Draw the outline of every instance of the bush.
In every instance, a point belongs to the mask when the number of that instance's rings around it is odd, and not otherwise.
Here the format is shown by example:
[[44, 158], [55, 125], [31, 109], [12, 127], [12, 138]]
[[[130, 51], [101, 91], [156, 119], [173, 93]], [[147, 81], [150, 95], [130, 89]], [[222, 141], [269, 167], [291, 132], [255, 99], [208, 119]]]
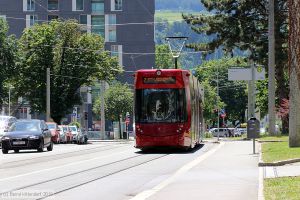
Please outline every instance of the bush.
[[212, 133], [206, 132], [204, 134], [204, 138], [212, 138], [213, 137]]
[[68, 125], [72, 126], [76, 126], [78, 128], [82, 127], [80, 126], [82, 125], [78, 122], [73, 122]]

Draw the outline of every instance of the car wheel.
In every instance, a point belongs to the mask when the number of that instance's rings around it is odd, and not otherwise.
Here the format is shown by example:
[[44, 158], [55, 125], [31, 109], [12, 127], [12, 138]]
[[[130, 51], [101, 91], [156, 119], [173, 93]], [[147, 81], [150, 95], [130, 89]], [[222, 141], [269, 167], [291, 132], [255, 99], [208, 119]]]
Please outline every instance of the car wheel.
[[44, 148], [44, 142], [42, 140], [40, 146], [37, 150], [39, 152], [43, 152]]
[[6, 149], [2, 149], [2, 153], [5, 154], [9, 153], [8, 152], [8, 150]]
[[19, 150], [14, 150], [15, 153], [19, 153]]
[[52, 151], [53, 149], [53, 143], [51, 141], [50, 144], [47, 148], [47, 151]]

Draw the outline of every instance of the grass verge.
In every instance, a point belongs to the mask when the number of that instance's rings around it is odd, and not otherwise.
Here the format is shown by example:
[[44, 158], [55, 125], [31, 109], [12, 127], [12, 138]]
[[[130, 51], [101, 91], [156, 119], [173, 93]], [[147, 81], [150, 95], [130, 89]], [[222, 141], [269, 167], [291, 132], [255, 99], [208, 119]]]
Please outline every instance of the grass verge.
[[294, 148], [289, 148], [288, 140], [283, 142], [271, 142], [263, 143], [262, 146], [262, 158], [264, 162], [274, 162], [284, 160], [292, 159], [296, 158], [300, 158], [300, 147]]
[[257, 139], [260, 141], [288, 141], [289, 140], [288, 136], [277, 136], [279, 137], [275, 136], [269, 136], [265, 137], [261, 137]]
[[282, 177], [284, 178], [279, 178], [265, 179], [264, 182], [264, 192], [265, 200], [299, 200], [300, 198], [300, 177]]

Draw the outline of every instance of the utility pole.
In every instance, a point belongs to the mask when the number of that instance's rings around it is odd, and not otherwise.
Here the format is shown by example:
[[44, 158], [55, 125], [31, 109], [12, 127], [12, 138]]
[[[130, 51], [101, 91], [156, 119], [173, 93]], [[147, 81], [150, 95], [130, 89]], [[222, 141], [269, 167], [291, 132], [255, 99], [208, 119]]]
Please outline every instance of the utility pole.
[[255, 68], [253, 60], [250, 61], [251, 69], [251, 81], [249, 81], [248, 86], [248, 115], [248, 119], [252, 118], [250, 117], [255, 117], [255, 79], [256, 81], [255, 72]]
[[275, 45], [274, 24], [274, 0], [269, 0], [269, 19], [268, 23], [269, 31], [268, 36], [269, 34], [268, 45], [269, 50], [268, 55], [268, 63], [269, 67], [268, 78], [268, 102], [269, 122], [269, 130], [268, 130], [270, 135], [275, 135]]
[[[255, 89], [256, 91], [255, 84], [256, 79], [255, 74], [255, 68], [253, 60], [251, 60], [251, 69], [252, 75], [251, 80], [252, 78], [251, 83], [251, 98], [250, 96], [251, 100], [251, 107], [250, 114], [251, 112], [251, 117], [255, 117], [255, 100], [256, 102], [255, 95]], [[255, 154], [255, 139], [253, 136], [253, 154]]]
[[102, 139], [104, 139], [105, 133], [105, 106], [104, 108], [105, 101], [104, 97], [105, 87], [105, 81], [103, 80], [101, 80], [101, 135]]
[[49, 122], [50, 120], [50, 68], [47, 68], [46, 77], [47, 77], [46, 94], [46, 121]]

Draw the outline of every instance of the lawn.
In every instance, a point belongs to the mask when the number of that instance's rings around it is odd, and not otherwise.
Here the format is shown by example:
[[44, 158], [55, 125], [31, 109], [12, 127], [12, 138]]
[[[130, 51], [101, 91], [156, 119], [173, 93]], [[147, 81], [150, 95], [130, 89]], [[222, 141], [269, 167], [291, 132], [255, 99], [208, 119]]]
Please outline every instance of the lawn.
[[299, 200], [300, 198], [300, 177], [282, 177], [284, 178], [279, 178], [265, 179], [264, 182], [264, 195], [266, 200]]
[[[183, 21], [182, 17], [182, 13], [181, 12], [167, 11], [156, 11], [155, 16], [155, 18], [156, 20], [160, 18], [161, 19], [169, 21], [169, 23], [174, 23], [172, 22], [179, 21], [177, 22]], [[192, 13], [188, 13], [191, 14], [198, 14], [194, 12], [190, 12]], [[186, 13], [185, 13], [183, 14], [188, 14]]]
[[294, 148], [289, 148], [288, 140], [284, 142], [267, 142], [262, 144], [262, 157], [264, 162], [273, 162], [282, 160], [286, 160], [296, 158], [300, 158], [300, 147]]
[[277, 136], [279, 137], [275, 136], [270, 136], [266, 137], [262, 137], [257, 139], [260, 141], [288, 141], [289, 140], [288, 136]]

